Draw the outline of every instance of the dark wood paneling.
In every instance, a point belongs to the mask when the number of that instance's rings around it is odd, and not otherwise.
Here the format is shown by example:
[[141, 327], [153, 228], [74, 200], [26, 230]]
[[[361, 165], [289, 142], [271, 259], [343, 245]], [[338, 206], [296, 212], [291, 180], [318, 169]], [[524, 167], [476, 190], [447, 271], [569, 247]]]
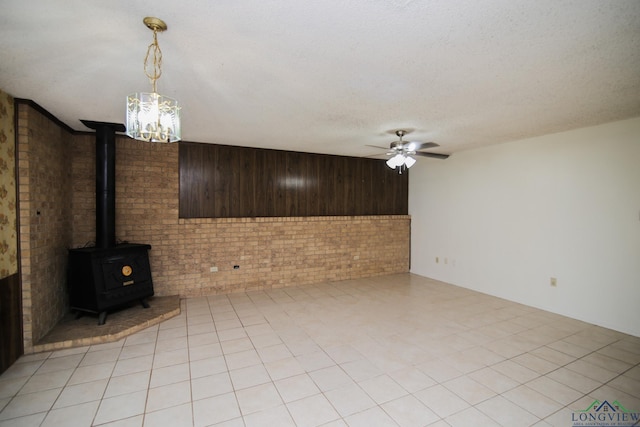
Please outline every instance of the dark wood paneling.
[[269, 150], [256, 150], [254, 173], [256, 186], [255, 187], [255, 210], [256, 216], [267, 217], [276, 216], [276, 207], [278, 203], [276, 163], [276, 152]]
[[224, 150], [216, 147], [218, 161], [213, 166], [215, 170], [215, 180], [212, 184], [214, 188], [214, 217], [233, 217], [234, 213], [231, 209], [231, 199], [239, 194], [239, 189], [233, 187], [234, 179], [237, 175], [234, 169], [234, 164], [237, 157], [235, 150]]
[[341, 187], [335, 178], [336, 170], [337, 166], [335, 160], [332, 156], [320, 156], [318, 160], [319, 176], [319, 193], [320, 205], [318, 208], [318, 215], [341, 215], [342, 213], [338, 211], [338, 193], [336, 189]]
[[321, 180], [319, 172], [320, 168], [320, 159], [314, 159], [310, 157], [306, 157], [306, 171], [307, 169], [305, 185], [306, 204], [304, 210], [306, 212], [317, 212], [317, 215], [321, 215], [321, 207], [324, 202], [321, 198], [320, 185]]
[[304, 216], [306, 213], [306, 194], [307, 170], [304, 160], [307, 157], [301, 153], [293, 152], [286, 152], [284, 157], [286, 162], [286, 175], [280, 180], [285, 189], [286, 199], [286, 214], [283, 216]]
[[335, 199], [332, 206], [327, 207], [330, 212], [334, 212], [335, 215], [348, 215], [346, 203], [347, 201], [347, 193], [349, 192], [347, 178], [347, 167], [348, 169], [347, 159], [342, 157], [341, 157], [331, 159], [330, 167], [328, 172], [331, 173], [331, 167], [333, 167], [333, 175], [328, 175], [327, 179], [331, 179], [333, 182], [333, 191], [335, 194]]
[[386, 166], [383, 160], [217, 145], [180, 142], [180, 218], [210, 217], [266, 217], [346, 215], [381, 215], [385, 214], [404, 215], [408, 210], [408, 173], [399, 174]]
[[18, 274], [15, 274], [0, 280], [0, 374], [13, 364], [23, 352], [22, 321], [20, 283]]
[[238, 178], [239, 186], [239, 194], [237, 195], [238, 203], [238, 217], [255, 217], [256, 213], [255, 209], [256, 203], [255, 199], [256, 181], [256, 176], [255, 172], [256, 164], [256, 150], [247, 150], [243, 150], [238, 160], [239, 164], [239, 174]]
[[180, 217], [213, 217], [214, 213], [213, 209], [214, 205], [214, 184], [216, 181], [214, 164], [217, 164], [217, 149], [212, 149], [200, 144], [194, 144], [185, 149], [185, 146], [181, 144], [179, 148], [180, 191], [179, 206]]
[[378, 162], [362, 162], [361, 177], [362, 183], [361, 202], [364, 209], [370, 212], [378, 212], [379, 204], [376, 202], [377, 198], [375, 194], [373, 185], [377, 172], [376, 166]]

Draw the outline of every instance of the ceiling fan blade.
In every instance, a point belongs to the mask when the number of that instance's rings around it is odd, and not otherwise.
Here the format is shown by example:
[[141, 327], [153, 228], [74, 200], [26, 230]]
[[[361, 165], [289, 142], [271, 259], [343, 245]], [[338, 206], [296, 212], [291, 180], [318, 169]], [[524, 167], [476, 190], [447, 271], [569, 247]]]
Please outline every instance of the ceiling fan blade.
[[433, 153], [423, 152], [416, 151], [418, 152], [415, 152], [415, 155], [418, 156], [428, 157], [440, 159], [446, 159], [450, 156], [446, 154]]
[[385, 150], [389, 150], [389, 147], [384, 147], [372, 145], [368, 145], [368, 144], [365, 146], [376, 148]]
[[414, 150], [419, 150], [429, 148], [439, 147], [439, 144], [432, 142], [410, 142], [415, 145], [413, 146], [415, 147]]

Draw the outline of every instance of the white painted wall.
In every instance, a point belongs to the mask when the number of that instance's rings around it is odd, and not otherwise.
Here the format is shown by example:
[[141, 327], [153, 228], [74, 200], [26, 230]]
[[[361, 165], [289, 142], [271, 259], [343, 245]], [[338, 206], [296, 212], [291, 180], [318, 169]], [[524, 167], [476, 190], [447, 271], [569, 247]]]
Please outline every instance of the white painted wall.
[[[627, 120], [457, 153], [446, 160], [420, 159], [410, 171], [409, 212], [412, 216], [412, 272], [620, 331], [640, 336], [640, 118]], [[557, 277], [557, 287], [550, 287], [550, 277]]]

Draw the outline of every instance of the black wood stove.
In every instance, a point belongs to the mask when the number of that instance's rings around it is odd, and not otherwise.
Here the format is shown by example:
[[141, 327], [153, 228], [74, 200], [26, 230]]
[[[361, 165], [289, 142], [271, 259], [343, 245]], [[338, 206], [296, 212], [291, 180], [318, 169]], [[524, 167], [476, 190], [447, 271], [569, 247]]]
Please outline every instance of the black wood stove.
[[153, 285], [148, 255], [151, 246], [147, 244], [116, 244], [115, 233], [115, 131], [124, 132], [125, 126], [121, 124], [81, 120], [88, 127], [96, 130], [96, 247], [86, 247], [69, 250], [68, 281], [71, 309], [78, 313], [89, 312], [98, 314], [98, 325], [104, 325], [108, 311], [138, 301], [146, 308], [149, 307], [145, 299], [154, 295]]

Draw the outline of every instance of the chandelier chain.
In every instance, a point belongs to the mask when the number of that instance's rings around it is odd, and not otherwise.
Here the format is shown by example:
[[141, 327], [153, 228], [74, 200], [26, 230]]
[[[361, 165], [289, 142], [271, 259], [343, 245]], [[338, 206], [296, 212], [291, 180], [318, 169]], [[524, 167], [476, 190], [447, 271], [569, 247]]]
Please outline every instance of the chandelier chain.
[[[154, 93], [157, 93], [156, 86], [156, 82], [160, 77], [162, 73], [161, 67], [162, 65], [162, 52], [158, 43], [157, 36], [157, 29], [153, 29], [153, 41], [148, 47], [146, 55], [144, 61], [144, 70], [145, 74], [149, 79], [151, 83]], [[149, 65], [149, 59], [152, 55], [153, 63], [153, 68], [150, 72]]]

